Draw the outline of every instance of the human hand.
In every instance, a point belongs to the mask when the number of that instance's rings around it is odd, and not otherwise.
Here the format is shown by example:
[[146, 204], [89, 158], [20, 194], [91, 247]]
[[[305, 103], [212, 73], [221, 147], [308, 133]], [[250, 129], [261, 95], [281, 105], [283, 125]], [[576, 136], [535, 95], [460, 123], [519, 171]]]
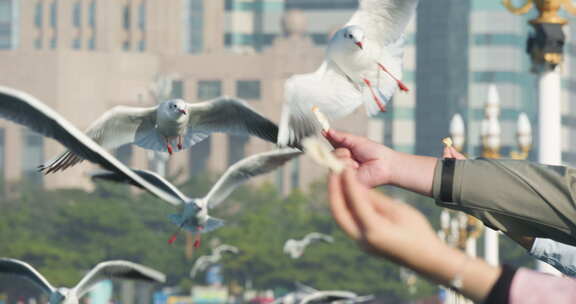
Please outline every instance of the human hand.
[[390, 172], [389, 157], [394, 151], [382, 145], [372, 141], [366, 138], [330, 129], [325, 134], [326, 137], [335, 148], [334, 154], [344, 162], [349, 167], [356, 171], [359, 181], [369, 187], [373, 187], [384, 184], [390, 183]]
[[426, 253], [436, 254], [443, 245], [425, 217], [415, 209], [408, 205], [395, 201], [388, 197], [368, 188], [357, 180], [352, 169], [347, 168], [342, 175], [330, 175], [329, 190], [331, 211], [336, 221], [344, 231], [348, 235], [373, 251], [394, 261], [418, 270], [422, 271], [423, 264], [431, 262], [426, 257]]

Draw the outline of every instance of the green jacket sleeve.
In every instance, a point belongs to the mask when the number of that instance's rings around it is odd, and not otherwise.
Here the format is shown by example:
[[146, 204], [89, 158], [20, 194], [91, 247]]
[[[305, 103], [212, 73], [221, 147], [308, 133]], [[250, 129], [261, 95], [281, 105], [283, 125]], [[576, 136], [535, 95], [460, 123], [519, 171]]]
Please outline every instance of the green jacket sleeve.
[[568, 167], [542, 165], [527, 161], [484, 159], [460, 160], [448, 159], [438, 162], [434, 178], [433, 194], [440, 206], [463, 211], [480, 219], [488, 227], [511, 234], [549, 238], [565, 243], [576, 245], [576, 205], [574, 199], [576, 188], [576, 170]]

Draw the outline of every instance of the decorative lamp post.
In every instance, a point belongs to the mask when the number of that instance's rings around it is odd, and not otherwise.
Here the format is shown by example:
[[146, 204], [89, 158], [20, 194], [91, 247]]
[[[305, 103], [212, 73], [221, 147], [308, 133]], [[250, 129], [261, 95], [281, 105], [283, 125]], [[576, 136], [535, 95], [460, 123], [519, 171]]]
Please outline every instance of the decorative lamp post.
[[502, 4], [511, 12], [519, 15], [528, 13], [535, 7], [538, 12], [538, 17], [528, 21], [534, 31], [528, 38], [527, 49], [532, 61], [532, 72], [538, 74], [539, 102], [539, 116], [538, 131], [539, 162], [554, 165], [561, 165], [561, 90], [560, 73], [558, 67], [563, 61], [563, 56], [565, 41], [563, 27], [569, 21], [557, 15], [558, 11], [563, 8], [572, 15], [576, 15], [576, 9], [571, 0], [528, 0], [520, 7], [514, 7], [511, 0], [504, 0]]

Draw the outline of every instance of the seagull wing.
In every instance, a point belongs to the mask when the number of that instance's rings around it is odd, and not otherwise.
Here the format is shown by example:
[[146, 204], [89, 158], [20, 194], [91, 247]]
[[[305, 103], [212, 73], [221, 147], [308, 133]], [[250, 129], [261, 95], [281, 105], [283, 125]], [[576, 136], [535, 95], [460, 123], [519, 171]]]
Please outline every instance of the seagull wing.
[[371, 41], [376, 41], [382, 47], [395, 42], [402, 37], [402, 36], [415, 13], [419, 0], [360, 0], [359, 8], [346, 25], [356, 25], [361, 26], [366, 33], [366, 37]]
[[197, 259], [192, 268], [190, 272], [190, 278], [194, 278], [198, 272], [204, 271], [208, 266], [212, 264], [210, 257], [212, 256], [202, 256]]
[[[183, 201], [187, 201], [190, 199], [178, 189], [171, 183], [161, 176], [153, 172], [145, 170], [132, 169], [132, 171], [138, 175], [149, 183], [158, 188]], [[101, 171], [90, 174], [92, 179], [110, 181], [114, 182], [130, 184], [146, 190], [142, 185], [134, 182], [133, 180], [126, 178], [126, 176], [118, 174], [114, 172], [105, 171]]]
[[[155, 129], [156, 119], [156, 107], [145, 108], [141, 108], [122, 106], [116, 106], [102, 115], [86, 130], [86, 134], [93, 140], [104, 148], [110, 150], [129, 143], [135, 143], [143, 147], [161, 151], [162, 149], [162, 141]], [[82, 157], [70, 151], [66, 151], [55, 158], [44, 164], [40, 169], [46, 173], [52, 173], [64, 170], [79, 163], [83, 160]]]
[[73, 292], [75, 292], [78, 298], [82, 297], [86, 293], [97, 283], [103, 280], [114, 279], [120, 279], [146, 281], [153, 283], [164, 283], [166, 280], [166, 276], [162, 273], [142, 265], [126, 261], [117, 260], [119, 261], [109, 261], [100, 263], [95, 267], [74, 287]]
[[190, 115], [187, 133], [185, 137], [184, 146], [186, 147], [194, 143], [197, 137], [207, 133], [218, 132], [222, 132], [243, 135], [253, 135], [270, 142], [276, 143], [278, 133], [278, 129], [277, 125], [254, 110], [244, 101], [239, 99], [233, 98], [222, 97], [213, 100], [194, 104], [188, 104]]
[[112, 171], [129, 179], [145, 188], [151, 193], [156, 196], [175, 205], [179, 205], [181, 200], [152, 185], [133, 172], [77, 128], [49, 107], [28, 94], [4, 87], [0, 87], [0, 117], [17, 123], [33, 130], [47, 137], [53, 138], [68, 148], [71, 153], [89, 161], [99, 165], [108, 170]]
[[299, 150], [290, 148], [286, 148], [257, 154], [243, 159], [239, 161], [227, 169], [210, 191], [204, 198], [209, 208], [214, 208], [229, 196], [231, 192], [243, 183], [254, 177], [268, 173], [276, 169], [296, 157], [300, 156], [303, 153]]
[[307, 234], [304, 239], [305, 240], [309, 243], [321, 240], [323, 240], [327, 242], [331, 242], [332, 241], [332, 237], [329, 236], [321, 233], [316, 232], [312, 232], [312, 233]]
[[288, 146], [299, 146], [302, 139], [318, 134], [322, 129], [322, 125], [314, 115], [312, 110], [315, 106], [328, 119], [336, 119], [352, 113], [356, 108], [362, 104], [360, 91], [335, 64], [325, 61], [316, 72], [308, 74], [301, 74], [290, 77], [285, 83], [284, 94], [285, 101], [283, 105], [278, 138], [278, 144], [283, 147]]
[[30, 265], [22, 261], [14, 259], [6, 258], [0, 258], [0, 273], [3, 273], [11, 275], [15, 275], [23, 277], [31, 281], [45, 292], [50, 294], [54, 292], [55, 288], [36, 270]]
[[220, 254], [224, 253], [225, 252], [230, 252], [236, 254], [238, 253], [238, 248], [234, 246], [223, 244], [214, 249], [214, 252]]

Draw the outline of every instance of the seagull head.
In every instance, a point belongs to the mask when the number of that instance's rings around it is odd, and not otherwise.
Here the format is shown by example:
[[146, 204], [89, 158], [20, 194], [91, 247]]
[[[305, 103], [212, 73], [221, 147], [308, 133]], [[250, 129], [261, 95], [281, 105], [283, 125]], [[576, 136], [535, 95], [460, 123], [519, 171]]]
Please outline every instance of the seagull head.
[[51, 304], [69, 303], [71, 300], [69, 300], [70, 289], [66, 288], [59, 288], [52, 293], [51, 294], [49, 298], [49, 303]]
[[361, 49], [365, 48], [363, 43], [365, 38], [365, 34], [364, 30], [360, 27], [355, 25], [350, 25], [352, 26], [347, 26], [342, 29], [342, 34], [344, 37], [344, 39], [346, 39], [352, 43], [357, 47]]
[[185, 101], [181, 99], [174, 99], [166, 101], [165, 106], [165, 111], [167, 111], [168, 115], [172, 117], [179, 117], [187, 114], [187, 105]]

